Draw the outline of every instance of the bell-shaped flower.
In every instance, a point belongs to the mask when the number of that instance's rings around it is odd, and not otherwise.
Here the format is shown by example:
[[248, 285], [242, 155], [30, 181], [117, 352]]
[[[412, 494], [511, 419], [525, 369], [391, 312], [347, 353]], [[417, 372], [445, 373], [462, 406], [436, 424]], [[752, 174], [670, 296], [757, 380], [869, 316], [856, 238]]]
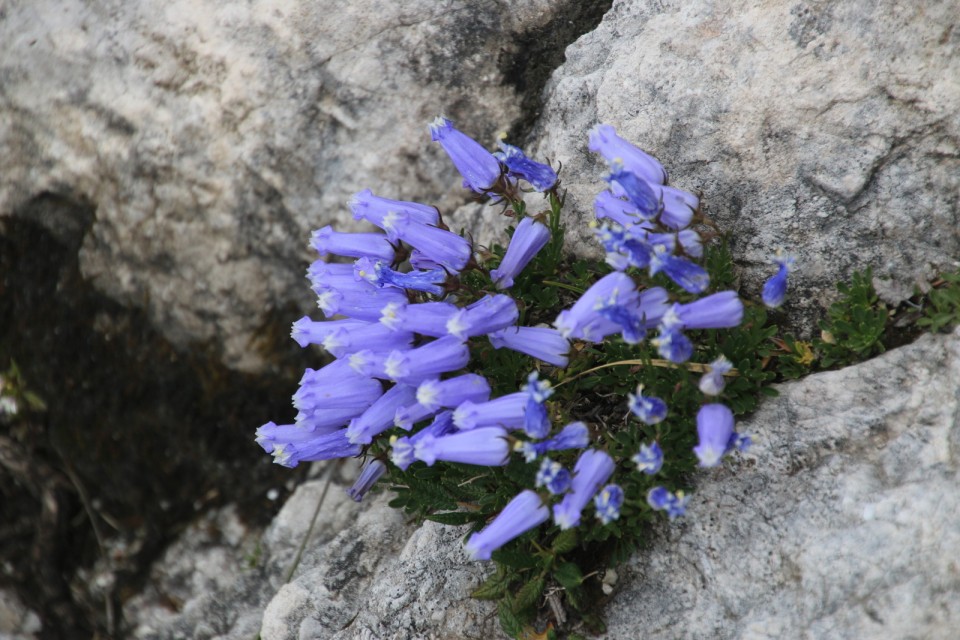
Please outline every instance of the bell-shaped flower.
[[597, 518], [605, 525], [618, 519], [620, 515], [620, 509], [624, 500], [624, 493], [621, 487], [615, 484], [610, 484], [601, 489], [594, 498]]
[[630, 307], [636, 306], [639, 300], [637, 291], [632, 279], [621, 272], [614, 272], [605, 276], [592, 285], [569, 310], [562, 310], [554, 324], [564, 337], [580, 338], [589, 341], [600, 341], [607, 335], [621, 330], [620, 325], [602, 316], [598, 310], [612, 301], [615, 304]]
[[279, 425], [271, 421], [257, 428], [255, 442], [263, 448], [266, 453], [272, 453], [275, 447], [280, 445], [301, 443], [316, 437], [318, 434], [300, 426], [295, 424]]
[[321, 434], [314, 434], [313, 438], [296, 442], [274, 443], [272, 454], [276, 464], [292, 468], [301, 462], [309, 462], [354, 456], [360, 454], [361, 446], [350, 443], [346, 436], [346, 429], [341, 429], [333, 432]]
[[723, 404], [714, 403], [705, 405], [698, 411], [697, 420], [698, 445], [693, 449], [702, 467], [713, 467], [719, 465], [722, 458], [729, 449], [731, 438], [734, 433], [734, 417], [732, 411]]
[[703, 249], [702, 240], [699, 234], [695, 231], [689, 229], [685, 229], [677, 233], [677, 240], [683, 249], [685, 253], [694, 258], [701, 258], [703, 255]]
[[564, 493], [570, 488], [572, 480], [570, 472], [559, 463], [552, 461], [548, 458], [544, 458], [538, 471], [535, 480], [535, 487], [545, 487], [552, 495], [559, 495]]
[[634, 455], [631, 459], [637, 466], [637, 470], [648, 475], [653, 475], [659, 472], [663, 464], [663, 453], [661, 447], [656, 441], [649, 445], [643, 443], [638, 453]]
[[441, 437], [454, 431], [451, 412], [446, 411], [437, 415], [432, 423], [411, 436], [398, 437], [394, 436], [390, 438], [391, 452], [391, 461], [402, 470], [406, 470], [416, 460], [415, 449], [418, 442], [427, 437]]
[[418, 250], [436, 264], [454, 273], [461, 271], [471, 259], [472, 253], [472, 245], [468, 240], [454, 233], [438, 227], [421, 223], [413, 219], [407, 213], [398, 213], [393, 223], [394, 233], [399, 239]]
[[422, 382], [417, 389], [416, 396], [416, 401], [421, 405], [429, 410], [437, 410], [443, 407], [454, 408], [467, 401], [476, 402], [486, 402], [489, 398], [491, 391], [488, 381], [482, 376], [475, 374], [467, 374], [445, 380], [432, 379]]
[[565, 495], [562, 502], [553, 507], [553, 514], [554, 522], [563, 530], [579, 525], [582, 510], [611, 476], [615, 468], [614, 462], [608, 454], [602, 451], [590, 449], [581, 454], [574, 468], [574, 475], [570, 493]]
[[341, 328], [327, 335], [321, 342], [322, 346], [334, 357], [341, 358], [352, 353], [365, 349], [378, 352], [409, 349], [413, 342], [414, 336], [412, 332], [394, 331], [376, 322], [359, 327]]
[[778, 273], [765, 282], [762, 292], [762, 300], [767, 307], [776, 308], [782, 305], [786, 297], [786, 293], [788, 276], [794, 267], [795, 261], [795, 257], [779, 252], [772, 261], [778, 265]]
[[305, 316], [292, 325], [291, 336], [302, 348], [310, 344], [320, 345], [328, 335], [342, 329], [351, 330], [369, 325], [367, 321], [349, 319], [334, 321], [315, 321]]
[[388, 286], [440, 295], [444, 293], [444, 289], [441, 285], [447, 280], [449, 274], [443, 269], [435, 269], [427, 271], [411, 271], [406, 273], [393, 270], [380, 261], [375, 261], [369, 258], [363, 258], [356, 261], [355, 266], [355, 277], [366, 281], [378, 287]]
[[385, 393], [365, 411], [361, 415], [350, 422], [347, 429], [347, 436], [350, 442], [356, 444], [370, 444], [375, 436], [392, 427], [397, 409], [414, 403], [416, 395], [416, 388], [408, 385], [398, 384]]
[[359, 233], [337, 232], [329, 225], [312, 232], [310, 245], [321, 257], [331, 254], [352, 258], [369, 257], [383, 260], [388, 263], [393, 263], [395, 256], [395, 250], [385, 235], [377, 233]]
[[518, 225], [511, 239], [503, 259], [498, 268], [491, 270], [490, 275], [493, 282], [498, 289], [505, 289], [513, 286], [514, 279], [549, 241], [551, 236], [549, 228], [529, 217], [525, 217]]
[[657, 184], [664, 184], [667, 179], [667, 174], [661, 163], [653, 157], [622, 138], [616, 134], [614, 127], [604, 124], [599, 124], [590, 131], [588, 148], [592, 151], [600, 154], [610, 164], [619, 163], [628, 171], [633, 173], [647, 181]]
[[549, 380], [538, 380], [538, 372], [534, 371], [528, 376], [528, 382], [521, 390], [529, 396], [526, 404], [524, 418], [524, 432], [532, 438], [537, 439], [546, 437], [549, 433], [551, 425], [545, 402], [553, 393]]
[[432, 140], [440, 143], [462, 176], [464, 186], [478, 193], [485, 193], [493, 188], [500, 178], [502, 173], [500, 162], [480, 144], [465, 134], [454, 128], [452, 122], [440, 116], [429, 127]]
[[396, 412], [394, 418], [394, 425], [399, 428], [409, 431], [416, 423], [433, 416], [437, 411], [429, 409], [418, 403], [413, 404], [399, 408]]
[[722, 355], [709, 365], [710, 370], [702, 376], [699, 382], [699, 388], [704, 395], [716, 396], [723, 392], [725, 385], [724, 375], [731, 371], [733, 364], [724, 356]]
[[[358, 288], [365, 289], [370, 287], [366, 284], [357, 284], [353, 265], [345, 264], [329, 263], [323, 260], [316, 260], [307, 268], [307, 277], [311, 284], [311, 289], [316, 293], [326, 289], [347, 289]], [[361, 258], [369, 260], [371, 258]]]
[[744, 308], [741, 300], [734, 291], [723, 291], [709, 295], [687, 304], [677, 304], [664, 316], [662, 321], [665, 326], [687, 329], [711, 329], [736, 327], [742, 322]]
[[405, 213], [415, 220], [424, 224], [437, 225], [440, 220], [438, 210], [434, 207], [418, 203], [392, 200], [375, 196], [370, 190], [366, 189], [355, 194], [350, 200], [349, 204], [355, 220], [365, 220], [384, 230], [391, 241], [397, 240], [393, 226], [396, 214]]
[[606, 179], [616, 191], [624, 194], [632, 205], [637, 209], [639, 217], [644, 220], [654, 220], [659, 217], [663, 209], [663, 204], [658, 192], [646, 181], [630, 171], [624, 170], [622, 166], [615, 164], [611, 166], [611, 173]]
[[378, 378], [383, 380], [392, 379], [386, 372], [386, 360], [395, 352], [377, 352], [367, 349], [348, 354], [344, 359], [355, 373], [361, 376], [369, 378]]
[[462, 340], [472, 337], [487, 334], [514, 325], [519, 317], [519, 312], [516, 302], [509, 296], [501, 294], [487, 296], [458, 311], [451, 316], [447, 323], [447, 330], [451, 336], [455, 336]]
[[491, 426], [500, 426], [511, 430], [524, 428], [524, 415], [529, 397], [527, 393], [521, 391], [505, 395], [486, 402], [476, 403], [469, 401], [462, 403], [453, 413], [453, 422], [459, 429], [468, 430]]
[[667, 407], [665, 402], [659, 398], [651, 396], [642, 395], [643, 385], [638, 385], [636, 394], [628, 394], [628, 406], [631, 412], [644, 423], [650, 425], [654, 425], [660, 422], [666, 417], [667, 411]]
[[675, 327], [668, 327], [662, 324], [658, 337], [652, 341], [653, 345], [657, 347], [658, 352], [661, 357], [671, 362], [678, 363], [682, 363], [688, 361], [692, 356], [694, 348], [692, 343], [686, 335], [679, 329]]
[[495, 349], [506, 348], [525, 354], [560, 368], [565, 368], [569, 362], [568, 355], [570, 348], [569, 342], [558, 330], [547, 327], [509, 327], [488, 334], [488, 338]]
[[344, 361], [336, 361], [318, 371], [309, 370], [301, 380], [300, 386], [293, 396], [294, 407], [302, 411], [310, 411], [317, 407], [326, 410], [345, 408], [359, 408], [361, 412], [383, 394], [381, 383], [358, 374], [346, 367]]
[[407, 302], [407, 294], [401, 290], [394, 288], [379, 288], [370, 286], [367, 282], [354, 282], [359, 286], [349, 289], [323, 289], [318, 292], [317, 303], [324, 316], [329, 318], [335, 315], [343, 315], [355, 319], [374, 322], [380, 319], [384, 307], [391, 303], [403, 304]]
[[589, 430], [586, 424], [580, 421], [576, 421], [567, 425], [556, 435], [549, 439], [538, 442], [528, 442], [518, 441], [515, 445], [515, 449], [523, 454], [526, 461], [530, 462], [549, 451], [587, 448], [590, 442]]
[[498, 427], [486, 427], [477, 429], [457, 432], [442, 436], [425, 435], [415, 443], [414, 456], [431, 467], [437, 460], [484, 466], [501, 466], [507, 464], [510, 448], [505, 429]]
[[703, 267], [683, 258], [667, 253], [664, 245], [655, 245], [650, 258], [649, 271], [651, 276], [662, 271], [675, 283], [689, 293], [700, 294], [709, 286], [709, 275]]
[[509, 178], [526, 180], [537, 192], [543, 192], [553, 188], [558, 179], [556, 172], [548, 165], [531, 160], [520, 149], [501, 140], [498, 144], [501, 150], [493, 154], [507, 169]]
[[627, 227], [642, 221], [639, 209], [629, 202], [617, 197], [610, 191], [604, 190], [598, 194], [594, 203], [596, 220], [609, 220], [614, 222], [622, 227]]
[[469, 361], [469, 349], [463, 341], [454, 336], [447, 336], [411, 350], [401, 351], [397, 350], [392, 352], [385, 362], [384, 371], [389, 379], [406, 384], [418, 384], [424, 380], [437, 377], [442, 374], [460, 369], [466, 366]]
[[454, 305], [446, 302], [431, 302], [412, 304], [404, 302], [400, 303], [389, 304], [382, 309], [379, 322], [394, 330], [410, 331], [423, 335], [433, 337], [443, 337], [448, 335], [447, 323], [460, 309]]
[[549, 517], [550, 512], [537, 493], [531, 490], [524, 490], [510, 501], [497, 517], [482, 530], [471, 535], [464, 547], [471, 560], [489, 560], [493, 552], [512, 540], [546, 521]]
[[652, 488], [648, 493], [647, 502], [654, 510], [666, 510], [668, 516], [670, 520], [685, 515], [687, 506], [689, 502], [689, 496], [684, 495], [683, 491], [679, 491], [675, 494], [661, 486]]
[[360, 502], [363, 498], [383, 475], [386, 471], [386, 466], [383, 461], [376, 459], [372, 459], [364, 466], [356, 480], [350, 488], [346, 490], [347, 494], [356, 502]]

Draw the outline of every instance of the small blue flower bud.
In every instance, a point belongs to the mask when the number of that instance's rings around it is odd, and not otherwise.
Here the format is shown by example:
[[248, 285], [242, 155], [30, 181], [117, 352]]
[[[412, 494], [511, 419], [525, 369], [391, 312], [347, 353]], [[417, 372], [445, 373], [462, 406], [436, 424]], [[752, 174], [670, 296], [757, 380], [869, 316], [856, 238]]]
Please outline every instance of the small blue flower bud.
[[656, 441], [650, 445], [642, 444], [639, 452], [630, 459], [636, 463], [638, 471], [650, 475], [654, 475], [662, 468], [663, 462], [663, 453], [661, 447]]
[[644, 424], [653, 425], [659, 423], [666, 417], [667, 411], [667, 407], [664, 401], [656, 397], [642, 395], [643, 385], [638, 385], [636, 394], [628, 394], [628, 406], [632, 413], [638, 417]]
[[610, 484], [603, 488], [594, 498], [597, 518], [605, 525], [618, 519], [620, 515], [620, 509], [624, 500], [624, 493], [621, 487], [615, 484]]
[[571, 474], [560, 463], [551, 461], [549, 458], [544, 458], [538, 471], [536, 476], [535, 483], [535, 487], [545, 487], [552, 495], [559, 495], [564, 493], [571, 487]]
[[777, 274], [770, 278], [764, 285], [762, 293], [762, 300], [767, 307], [776, 308], [782, 305], [785, 299], [786, 293], [788, 276], [794, 267], [795, 261], [795, 257], [779, 252], [772, 262], [779, 265]]
[[685, 496], [683, 492], [679, 491], [675, 494], [662, 487], [655, 487], [648, 492], [647, 503], [655, 510], [666, 510], [670, 520], [685, 515], [686, 509], [689, 502], [689, 496]]
[[539, 192], [547, 191], [555, 185], [558, 179], [556, 172], [548, 165], [531, 160], [518, 148], [500, 140], [499, 144], [501, 151], [493, 154], [508, 170], [508, 175], [512, 178], [525, 180]]
[[722, 355], [710, 364], [710, 371], [704, 374], [699, 383], [699, 388], [704, 395], [716, 396], [721, 394], [725, 386], [724, 375], [732, 369], [733, 365], [725, 356]]

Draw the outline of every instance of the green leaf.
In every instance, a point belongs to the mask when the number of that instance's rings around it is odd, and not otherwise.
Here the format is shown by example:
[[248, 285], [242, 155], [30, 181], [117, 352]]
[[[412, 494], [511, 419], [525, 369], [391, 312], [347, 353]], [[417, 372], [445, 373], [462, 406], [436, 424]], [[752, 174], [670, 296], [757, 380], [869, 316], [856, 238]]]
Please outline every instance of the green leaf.
[[425, 519], [447, 525], [459, 525], [468, 524], [485, 518], [482, 513], [472, 512], [445, 512], [426, 515]]
[[514, 612], [513, 605], [509, 598], [504, 598], [498, 608], [498, 617], [502, 628], [505, 634], [512, 638], [518, 638], [524, 629], [524, 624], [521, 618]]
[[504, 549], [502, 548], [492, 553], [492, 559], [498, 563], [511, 567], [519, 569], [527, 569], [536, 567], [538, 563], [537, 558], [527, 551], [522, 551], [514, 549]]
[[583, 575], [578, 565], [572, 562], [566, 562], [557, 567], [554, 571], [553, 575], [557, 582], [566, 589], [573, 589], [579, 586], [583, 581]]
[[515, 574], [506, 571], [501, 567], [497, 572], [490, 576], [476, 589], [471, 594], [472, 598], [484, 600], [498, 600], [506, 594], [510, 584], [515, 577]]
[[543, 591], [545, 584], [545, 580], [541, 577], [537, 577], [523, 585], [516, 595], [515, 606], [517, 610], [521, 610], [526, 609], [535, 605], [539, 599]]
[[551, 547], [554, 552], [558, 554], [563, 554], [573, 550], [576, 546], [578, 541], [578, 533], [576, 528], [571, 528], [562, 531], [555, 537]]

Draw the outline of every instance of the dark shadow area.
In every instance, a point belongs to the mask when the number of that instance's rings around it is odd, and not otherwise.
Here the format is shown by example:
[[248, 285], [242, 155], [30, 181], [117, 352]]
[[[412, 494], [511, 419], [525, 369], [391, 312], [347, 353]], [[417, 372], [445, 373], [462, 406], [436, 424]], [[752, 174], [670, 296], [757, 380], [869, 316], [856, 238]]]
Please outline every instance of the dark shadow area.
[[[76, 253], [96, 211], [90, 204], [44, 193], [10, 218], [0, 219], [0, 373], [16, 361], [26, 386], [44, 401], [46, 410], [21, 413], [0, 422], [0, 567], [0, 585], [16, 590], [27, 606], [42, 616], [43, 638], [122, 637], [121, 602], [139, 591], [151, 562], [183, 527], [205, 510], [225, 503], [237, 503], [241, 516], [254, 525], [266, 524], [283, 502], [285, 484], [304, 474], [275, 466], [253, 441], [255, 427], [276, 416], [292, 417], [289, 396], [303, 370], [294, 351], [282, 347], [272, 375], [256, 377], [225, 369], [212, 349], [201, 346], [179, 352], [153, 329], [142, 311], [124, 307], [96, 292], [80, 275]], [[265, 335], [287, 336], [286, 320], [265, 329]], [[270, 488], [280, 489], [279, 499], [270, 502], [265, 495]], [[277, 316], [296, 317], [295, 309]]]

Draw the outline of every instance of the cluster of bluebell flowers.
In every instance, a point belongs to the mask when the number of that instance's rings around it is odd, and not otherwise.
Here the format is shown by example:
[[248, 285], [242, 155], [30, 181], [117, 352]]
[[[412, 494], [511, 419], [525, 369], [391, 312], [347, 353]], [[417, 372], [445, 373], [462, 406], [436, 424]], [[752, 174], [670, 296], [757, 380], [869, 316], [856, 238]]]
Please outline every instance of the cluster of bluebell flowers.
[[[743, 303], [732, 290], [709, 293], [710, 277], [697, 261], [703, 254], [701, 236], [690, 226], [697, 220], [699, 197], [667, 185], [667, 172], [657, 160], [618, 136], [608, 124], [593, 129], [588, 147], [609, 162], [608, 187], [595, 198], [596, 236], [613, 271], [593, 284], [549, 326], [521, 326], [519, 304], [509, 293], [520, 273], [551, 240], [551, 229], [538, 216], [520, 218], [501, 261], [487, 272], [470, 240], [449, 230], [434, 206], [379, 197], [364, 189], [348, 203], [354, 217], [378, 228], [374, 233], [338, 233], [328, 226], [313, 232], [310, 244], [319, 257], [306, 272], [325, 321], [304, 317], [293, 324], [292, 336], [301, 346], [320, 345], [333, 359], [326, 367], [306, 370], [292, 401], [298, 413], [293, 424], [266, 423], [257, 430], [256, 441], [282, 465], [363, 455], [377, 441], [381, 453], [367, 461], [349, 495], [358, 502], [393, 466], [404, 471], [417, 462], [429, 466], [444, 462], [493, 467], [507, 465], [515, 455], [538, 467], [534, 487], [522, 490], [483, 529], [471, 534], [464, 547], [471, 558], [485, 560], [499, 547], [549, 520], [561, 530], [580, 525], [585, 511], [605, 526], [619, 519], [625, 500], [644, 501], [644, 496], [628, 496], [613, 480], [619, 465], [584, 422], [558, 420], [551, 410], [552, 384], [535, 369], [517, 392], [492, 398], [490, 381], [478, 373], [463, 373], [470, 363], [470, 346], [486, 339], [493, 349], [510, 349], [555, 368], [569, 365], [572, 341], [598, 343], [615, 335], [633, 346], [649, 339], [670, 366], [683, 366], [697, 354], [687, 330], [736, 327], [743, 319]], [[441, 117], [429, 126], [432, 139], [440, 144], [461, 174], [464, 187], [495, 202], [516, 202], [529, 190], [556, 196], [557, 172], [502, 141], [494, 154]], [[735, 432], [732, 411], [718, 401], [734, 365], [723, 356], [711, 362], [699, 385], [706, 399], [696, 421], [699, 444], [692, 450], [704, 467], [716, 466], [729, 451], [746, 449], [750, 439]], [[627, 410], [645, 425], [656, 426], [668, 417], [669, 405], [639, 388], [627, 397]], [[689, 498], [657, 486], [645, 498], [650, 507], [674, 517], [683, 515]], [[642, 445], [632, 459], [638, 473], [655, 476], [663, 465], [663, 450], [655, 439]], [[487, 274], [487, 290], [464, 306], [458, 293], [461, 273], [475, 269]], [[783, 261], [775, 282], [764, 288], [765, 303], [782, 303], [789, 262]], [[665, 288], [646, 284], [661, 272], [687, 294], [680, 303]], [[555, 452], [579, 451], [571, 470], [550, 457]], [[330, 256], [351, 260], [332, 263]]]

